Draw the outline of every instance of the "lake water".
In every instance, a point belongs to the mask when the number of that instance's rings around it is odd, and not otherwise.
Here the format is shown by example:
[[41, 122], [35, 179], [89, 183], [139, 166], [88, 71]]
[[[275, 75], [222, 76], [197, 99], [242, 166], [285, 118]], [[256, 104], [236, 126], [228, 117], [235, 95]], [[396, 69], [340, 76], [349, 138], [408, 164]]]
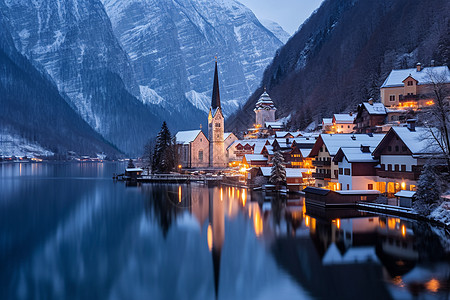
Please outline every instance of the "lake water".
[[443, 229], [404, 219], [355, 211], [323, 211], [306, 207], [300, 197], [289, 199], [272, 199], [262, 194], [225, 186], [210, 188], [200, 185], [166, 185], [148, 184], [129, 186], [122, 182], [113, 182], [111, 174], [123, 171], [125, 165], [108, 163], [38, 164], [0, 164], [0, 299], [450, 299], [450, 239]]

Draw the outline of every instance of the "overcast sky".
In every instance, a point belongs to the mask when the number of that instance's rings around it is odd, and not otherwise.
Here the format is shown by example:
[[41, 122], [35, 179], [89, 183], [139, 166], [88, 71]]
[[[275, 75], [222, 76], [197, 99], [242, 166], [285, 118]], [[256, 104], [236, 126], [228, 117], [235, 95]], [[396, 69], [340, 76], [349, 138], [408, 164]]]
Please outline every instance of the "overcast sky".
[[289, 34], [295, 33], [298, 28], [311, 14], [314, 10], [320, 6], [322, 0], [237, 0], [250, 8], [259, 19], [268, 19], [276, 22], [282, 26]]

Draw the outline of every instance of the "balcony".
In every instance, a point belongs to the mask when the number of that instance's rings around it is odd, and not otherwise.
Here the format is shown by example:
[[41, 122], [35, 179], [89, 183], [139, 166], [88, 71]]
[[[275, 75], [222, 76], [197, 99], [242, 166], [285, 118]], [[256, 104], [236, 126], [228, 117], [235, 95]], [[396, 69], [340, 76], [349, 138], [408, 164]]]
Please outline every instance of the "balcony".
[[419, 179], [420, 173], [421, 172], [411, 172], [403, 171], [405, 172], [397, 171], [391, 171], [381, 170], [377, 169], [376, 174], [378, 176], [383, 178], [402, 179], [413, 180], [417, 181]]
[[316, 179], [320, 180], [331, 179], [331, 174], [322, 173], [318, 173], [314, 172], [313, 174], [312, 172], [312, 176], [315, 180]]
[[331, 161], [329, 160], [325, 161], [313, 160], [312, 163], [313, 166], [318, 167], [330, 166], [331, 165]]

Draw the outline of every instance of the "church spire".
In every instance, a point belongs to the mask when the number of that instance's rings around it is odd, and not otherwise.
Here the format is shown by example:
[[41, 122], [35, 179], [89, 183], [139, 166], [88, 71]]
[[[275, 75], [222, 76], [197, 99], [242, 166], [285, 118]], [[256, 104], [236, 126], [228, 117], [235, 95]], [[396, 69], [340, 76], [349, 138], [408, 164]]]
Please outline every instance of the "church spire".
[[211, 107], [212, 109], [221, 108], [220, 99], [219, 87], [218, 74], [217, 62], [217, 58], [216, 56], [215, 65], [215, 69], [213, 87], [212, 98]]

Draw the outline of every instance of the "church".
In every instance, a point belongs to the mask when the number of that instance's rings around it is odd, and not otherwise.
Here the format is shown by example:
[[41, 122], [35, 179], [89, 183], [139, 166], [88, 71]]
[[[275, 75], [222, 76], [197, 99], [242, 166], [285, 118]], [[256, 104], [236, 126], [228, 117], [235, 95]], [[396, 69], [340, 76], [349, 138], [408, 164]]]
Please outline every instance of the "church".
[[220, 100], [219, 81], [218, 74], [217, 59], [215, 65], [211, 103], [208, 115], [208, 134], [207, 138], [201, 129], [186, 131], [181, 131], [176, 134], [176, 139], [178, 152], [179, 162], [182, 168], [213, 168], [218, 169], [225, 168], [229, 162], [226, 156], [226, 148], [232, 144], [238, 138], [232, 133], [224, 133], [224, 117], [222, 111]]

